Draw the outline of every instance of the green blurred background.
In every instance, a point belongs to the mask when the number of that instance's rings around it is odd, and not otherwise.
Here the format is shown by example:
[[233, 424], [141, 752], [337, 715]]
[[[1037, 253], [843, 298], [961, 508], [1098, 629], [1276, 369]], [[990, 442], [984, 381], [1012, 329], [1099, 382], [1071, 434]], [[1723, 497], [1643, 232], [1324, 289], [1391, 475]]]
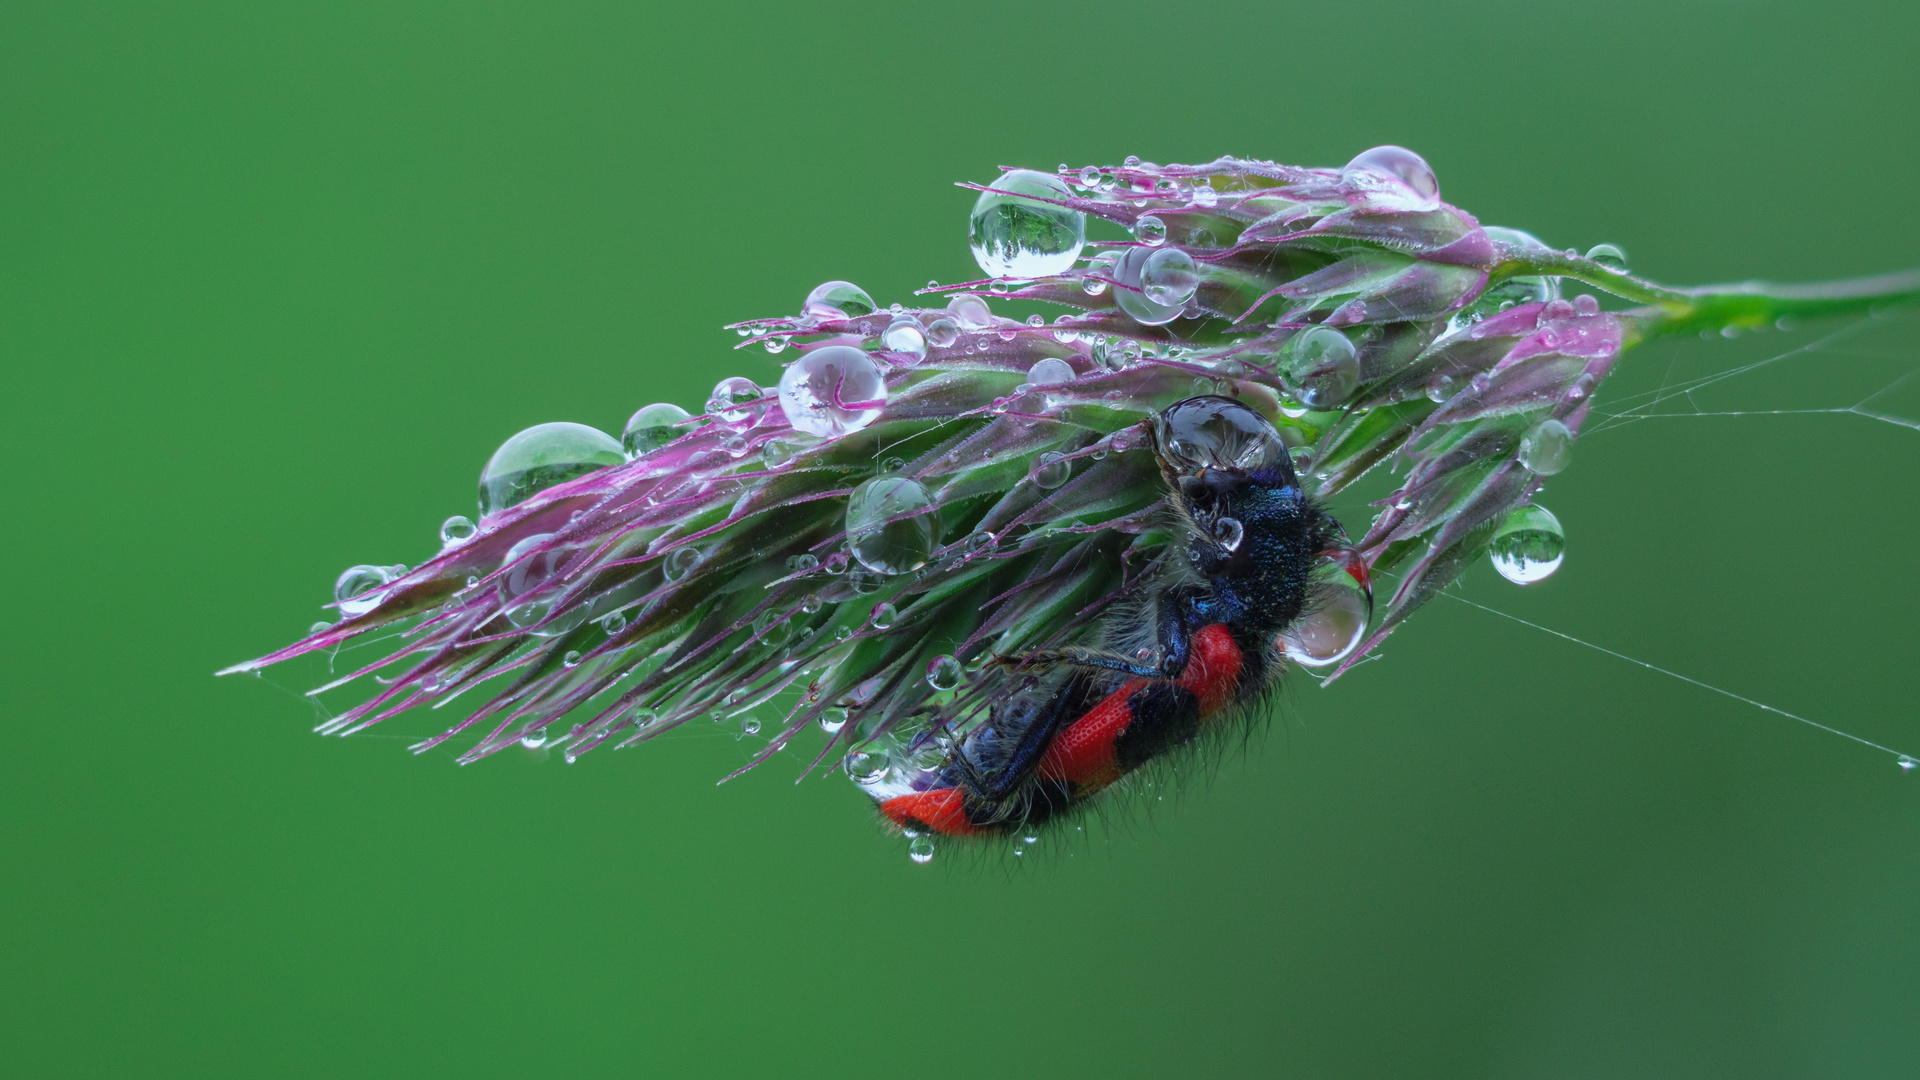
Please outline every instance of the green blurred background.
[[[649, 400], [697, 404], [720, 376], [776, 372], [765, 353], [733, 353], [725, 321], [791, 311], [818, 280], [849, 277], [886, 303], [970, 273], [959, 179], [989, 180], [996, 166], [1253, 156], [1330, 166], [1382, 141], [1422, 150], [1451, 202], [1564, 247], [1619, 242], [1641, 271], [1672, 282], [1841, 276], [1920, 265], [1920, 10], [1910, 3], [1032, 5], [404, 4], [11, 4], [0, 10], [0, 434], [13, 473], [0, 653], [8, 737], [0, 765], [0, 1072], [12, 1076], [708, 1076], [1891, 1077], [1920, 1073], [1920, 781], [1873, 752], [1457, 603], [1434, 602], [1374, 662], [1328, 690], [1295, 684], [1268, 738], [1185, 803], [1015, 866], [951, 855], [914, 867], [841, 778], [795, 784], [792, 761], [715, 788], [746, 749], [708, 733], [565, 764], [518, 751], [466, 770], [389, 737], [320, 740], [298, 695], [318, 669], [215, 681], [210, 672], [300, 635], [348, 563], [422, 561], [494, 446], [523, 425], [564, 418], [612, 429]], [[1476, 570], [1463, 596], [1913, 751], [1918, 432], [1845, 414], [1660, 419], [1594, 433], [1545, 495], [1571, 536], [1564, 571], [1529, 591]], [[1718, 386], [1704, 411], [1842, 406], [1920, 366], [1920, 318], [1894, 317]], [[1742, 339], [1669, 342], [1631, 354], [1605, 401], [1813, 343], [1833, 326]], [[1920, 394], [1898, 389], [1882, 405], [1920, 417]]]

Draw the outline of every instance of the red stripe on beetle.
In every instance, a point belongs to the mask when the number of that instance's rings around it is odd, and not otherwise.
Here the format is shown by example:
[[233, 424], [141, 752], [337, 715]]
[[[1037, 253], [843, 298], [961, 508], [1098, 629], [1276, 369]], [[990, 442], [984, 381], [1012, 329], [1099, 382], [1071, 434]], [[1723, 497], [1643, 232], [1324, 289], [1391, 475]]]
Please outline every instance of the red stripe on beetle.
[[1232, 698], [1244, 667], [1245, 655], [1224, 624], [1209, 624], [1195, 633], [1191, 640], [1188, 662], [1177, 683], [1198, 697], [1201, 715], [1205, 716], [1225, 706]]
[[1147, 679], [1135, 678], [1116, 689], [1062, 731], [1048, 748], [1039, 766], [1039, 773], [1043, 778], [1085, 785], [1111, 778], [1103, 775], [1116, 769], [1114, 742], [1126, 730], [1132, 719], [1128, 699], [1135, 691], [1149, 684]]
[[967, 835], [978, 831], [965, 814], [963, 792], [957, 788], [941, 788], [894, 797], [881, 803], [879, 809], [896, 824], [906, 827], [916, 822], [937, 832], [948, 835]]

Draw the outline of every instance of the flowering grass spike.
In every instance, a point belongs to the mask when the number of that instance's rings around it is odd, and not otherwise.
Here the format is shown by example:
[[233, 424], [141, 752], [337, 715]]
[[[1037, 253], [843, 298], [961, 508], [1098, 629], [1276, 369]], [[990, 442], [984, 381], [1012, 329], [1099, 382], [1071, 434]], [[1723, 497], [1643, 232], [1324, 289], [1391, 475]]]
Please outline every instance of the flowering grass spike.
[[[336, 584], [339, 621], [234, 672], [257, 669], [388, 627], [398, 646], [337, 684], [380, 672], [373, 694], [319, 728], [350, 735], [415, 707], [473, 704], [415, 750], [456, 745], [463, 763], [546, 739], [573, 758], [606, 744], [633, 745], [695, 720], [759, 726], [755, 711], [782, 710], [752, 763], [783, 751], [816, 723], [829, 734], [811, 764], [839, 761], [892, 821], [910, 833], [1023, 835], [1141, 768], [1257, 716], [1264, 692], [1293, 666], [1343, 673], [1483, 555], [1513, 581], [1538, 581], [1560, 564], [1560, 523], [1531, 500], [1568, 463], [1595, 398], [1623, 351], [1656, 335], [1756, 328], [1920, 295], [1920, 273], [1805, 287], [1665, 288], [1628, 273], [1616, 247], [1564, 252], [1451, 207], [1419, 155], [1386, 145], [1336, 171], [1222, 157], [1212, 164], [1011, 171], [980, 191], [968, 237], [988, 280], [928, 289], [935, 306], [883, 308], [850, 282], [825, 282], [794, 315], [736, 324], [743, 338], [788, 361], [780, 375], [723, 379], [699, 416], [662, 402], [638, 410], [619, 439], [577, 424], [543, 424], [508, 439], [481, 475], [479, 520], [449, 519], [439, 554], [417, 569], [354, 566]], [[1372, 475], [1386, 493], [1352, 537], [1322, 509], [1323, 500]], [[993, 311], [1011, 300], [1044, 302], [1064, 313], [1016, 320]], [[1376, 610], [1371, 584], [1390, 571], [1397, 584]], [[1086, 246], [1090, 224], [1126, 238]]]

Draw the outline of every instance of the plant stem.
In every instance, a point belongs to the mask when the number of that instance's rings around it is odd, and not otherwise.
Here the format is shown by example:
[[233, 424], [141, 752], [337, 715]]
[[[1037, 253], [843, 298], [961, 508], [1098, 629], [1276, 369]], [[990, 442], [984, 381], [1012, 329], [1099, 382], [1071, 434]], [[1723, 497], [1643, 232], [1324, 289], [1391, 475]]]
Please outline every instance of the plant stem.
[[1731, 328], [1750, 329], [1771, 325], [1783, 318], [1796, 319], [1863, 313], [1884, 305], [1920, 300], [1920, 270], [1813, 284], [1781, 285], [1758, 281], [1680, 289], [1663, 286], [1574, 254], [1516, 248], [1494, 273], [1495, 280], [1513, 276], [1546, 274], [1571, 278], [1629, 300], [1649, 305], [1638, 322], [1641, 335], [1648, 337]]

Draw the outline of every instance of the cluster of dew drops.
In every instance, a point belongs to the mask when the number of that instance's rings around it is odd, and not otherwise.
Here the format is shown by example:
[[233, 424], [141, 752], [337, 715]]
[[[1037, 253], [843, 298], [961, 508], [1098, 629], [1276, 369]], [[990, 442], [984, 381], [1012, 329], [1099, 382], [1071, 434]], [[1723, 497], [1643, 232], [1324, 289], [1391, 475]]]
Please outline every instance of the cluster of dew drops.
[[[809, 350], [787, 365], [774, 389], [737, 375], [718, 382], [705, 405], [708, 421], [746, 428], [771, 396], [794, 429], [757, 447], [763, 465], [779, 469], [808, 446], [862, 429], [882, 415], [887, 397], [884, 372], [871, 354], [851, 345], [828, 345]], [[1114, 190], [1115, 172], [1091, 166], [1076, 172], [1063, 167], [1059, 176], [1024, 169], [1008, 171], [980, 193], [969, 218], [969, 244], [980, 268], [999, 284], [1071, 272], [1087, 246], [1084, 213], [1045, 200]], [[635, 411], [617, 438], [586, 424], [547, 422], [519, 431], [496, 449], [479, 476], [479, 512], [482, 519], [559, 484], [656, 450], [691, 430], [696, 420], [684, 408], [661, 401]], [[925, 567], [942, 540], [933, 497], [921, 483], [885, 468], [852, 491], [847, 511], [847, 555], [830, 560], [829, 570], [847, 571], [849, 559], [869, 574], [892, 577]], [[1186, 251], [1168, 246], [1165, 222], [1148, 213], [1131, 227], [1136, 245], [1090, 256], [1082, 287], [1093, 296], [1114, 288], [1115, 303], [1143, 325], [1164, 325], [1188, 311], [1202, 277]], [[944, 310], [918, 317], [898, 304], [877, 345], [890, 363], [912, 367], [934, 350], [954, 347], [965, 334], [997, 326], [985, 296], [969, 293], [955, 295]], [[1520, 585], [1542, 581], [1560, 568], [1565, 532], [1546, 509], [1528, 505], [1509, 515], [1493, 536], [1490, 559], [1501, 576]], [[1367, 151], [1345, 167], [1346, 176], [1404, 192], [1413, 203], [1438, 202], [1438, 185], [1419, 157], [1391, 147]], [[1307, 405], [1320, 387], [1337, 396], [1340, 376], [1353, 366], [1354, 346], [1338, 331], [1305, 336], [1296, 356]], [[569, 632], [579, 621], [542, 623], [548, 612], [539, 601], [513, 606], [515, 597], [536, 592], [555, 569], [534, 558], [499, 584], [509, 619], [546, 636]], [[355, 565], [338, 576], [333, 595], [344, 618], [362, 614], [380, 603], [385, 588], [409, 572], [406, 566]], [[864, 317], [879, 310], [869, 294], [851, 282], [829, 281], [812, 290], [802, 306], [802, 321]], [[1518, 451], [1523, 464], [1545, 476], [1566, 467], [1571, 436], [1556, 420], [1529, 431]], [[1205, 178], [1157, 181], [1156, 194], [1177, 194], [1202, 207], [1216, 205], [1221, 193]], [[1064, 384], [1077, 377], [1070, 364], [1050, 358], [1036, 362], [1019, 394]], [[931, 660], [925, 678], [935, 690], [952, 690], [962, 682], [963, 666], [953, 655]], [[1045, 489], [1065, 483], [1071, 464], [1051, 455], [1037, 462], [1029, 481]], [[474, 518], [455, 514], [440, 526], [443, 549], [465, 543], [479, 531]], [[1516, 279], [1514, 300], [1558, 296], [1552, 279]], [[687, 547], [671, 553], [663, 570], [669, 579], [684, 577], [699, 560], [699, 552]], [[523, 539], [505, 557], [504, 566], [549, 538], [544, 534]], [[917, 863], [932, 859], [932, 840], [914, 837], [910, 852]], [[870, 623], [884, 630], [898, 614], [887, 604], [876, 606]], [[1517, 230], [1491, 230], [1508, 242], [1546, 245]], [[1617, 248], [1604, 244], [1589, 255], [1625, 263]], [[723, 443], [724, 452], [743, 457], [749, 452], [744, 438]], [[992, 547], [992, 535], [968, 537], [969, 553]], [[787, 338], [773, 334], [763, 341], [770, 353], [784, 350]], [[750, 716], [741, 722], [747, 735], [759, 727]], [[524, 740], [532, 748], [544, 743], [537, 731]]]

